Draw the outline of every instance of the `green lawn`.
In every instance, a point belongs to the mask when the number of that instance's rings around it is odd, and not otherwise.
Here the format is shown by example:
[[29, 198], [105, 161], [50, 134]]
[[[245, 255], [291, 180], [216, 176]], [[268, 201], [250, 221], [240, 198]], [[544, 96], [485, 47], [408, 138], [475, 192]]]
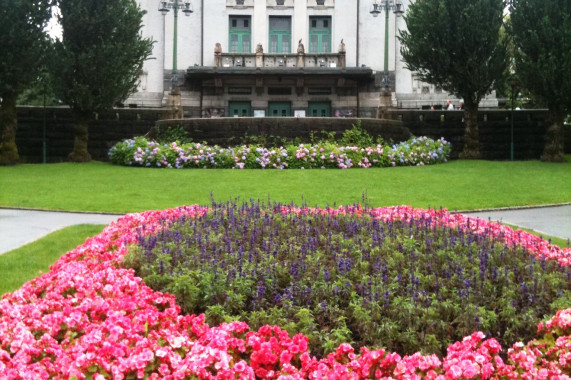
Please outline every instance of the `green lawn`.
[[571, 160], [559, 165], [534, 161], [510, 162], [472, 161], [461, 160], [433, 166], [372, 169], [326, 170], [195, 170], [154, 169], [122, 167], [100, 162], [84, 164], [34, 164], [0, 168], [0, 206], [64, 210], [113, 212], [122, 213], [167, 208], [187, 204], [210, 204], [211, 193], [218, 202], [237, 197], [244, 199], [266, 199], [270, 197], [273, 201], [301, 203], [304, 199], [310, 207], [362, 202], [363, 193], [367, 195], [369, 206], [383, 206], [405, 204], [423, 208], [440, 206], [453, 210], [464, 210], [571, 202]]
[[43, 273], [47, 272], [49, 268], [61, 255], [83, 243], [87, 238], [99, 234], [103, 229], [104, 225], [78, 225], [68, 227], [54, 232], [36, 241], [1, 255], [0, 256], [0, 295], [16, 290], [26, 282]]
[[[222, 201], [239, 196], [243, 199], [271, 199], [275, 201], [301, 203], [303, 199], [310, 205], [324, 205], [361, 203], [365, 193], [370, 206], [406, 204], [416, 207], [443, 207], [453, 210], [462, 210], [571, 202], [571, 157], [567, 157], [567, 162], [562, 164], [550, 164], [537, 161], [515, 162], [457, 161], [435, 166], [375, 169], [331, 170], [174, 170], [119, 167], [104, 163], [75, 164], [23, 165], [11, 167], [0, 167], [0, 206], [35, 208], [59, 210], [94, 211], [125, 213], [167, 208], [187, 204], [209, 204], [211, 192], [216, 200]], [[35, 242], [0, 256], [0, 294], [17, 289], [24, 283], [44, 271], [64, 253], [84, 242], [87, 237], [99, 234], [104, 226], [83, 226], [69, 227], [51, 234]], [[562, 247], [568, 245], [562, 239], [554, 239], [554, 243]]]

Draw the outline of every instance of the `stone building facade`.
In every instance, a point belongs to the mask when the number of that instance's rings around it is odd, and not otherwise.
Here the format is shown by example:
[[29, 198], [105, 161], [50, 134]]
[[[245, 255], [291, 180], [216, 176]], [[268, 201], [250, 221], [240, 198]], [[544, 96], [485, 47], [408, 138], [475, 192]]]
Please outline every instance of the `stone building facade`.
[[[420, 82], [401, 60], [398, 31], [406, 27], [403, 16], [412, 0], [391, 1], [377, 0], [139, 0], [141, 7], [147, 11], [143, 21], [143, 35], [152, 37], [155, 42], [152, 58], [145, 63], [138, 90], [125, 102], [132, 107], [165, 107], [169, 102], [169, 93], [180, 90], [182, 106], [186, 117], [249, 116], [310, 116], [377, 117], [384, 93], [385, 105], [403, 109], [440, 108], [450, 99], [456, 107], [460, 101], [429, 84]], [[174, 20], [172, 7], [176, 1], [183, 7], [191, 7], [193, 12], [187, 17], [179, 10], [177, 19], [177, 86], [172, 86]], [[497, 107], [497, 100], [492, 96], [482, 102], [481, 107]], [[376, 18], [370, 11], [387, 4], [391, 6], [388, 12], [383, 8]], [[157, 10], [167, 4], [172, 10], [164, 16]], [[385, 50], [385, 32], [388, 20], [387, 50]], [[389, 80], [386, 86], [386, 72]]]

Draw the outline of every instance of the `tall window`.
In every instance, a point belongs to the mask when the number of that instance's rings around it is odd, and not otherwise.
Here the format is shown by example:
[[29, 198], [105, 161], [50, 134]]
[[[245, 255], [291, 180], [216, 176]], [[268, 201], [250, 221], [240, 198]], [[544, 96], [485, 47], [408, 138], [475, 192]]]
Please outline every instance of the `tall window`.
[[251, 53], [251, 16], [230, 16], [229, 21], [229, 52], [234, 53]]
[[291, 17], [276, 17], [270, 16], [269, 21], [269, 53], [291, 53]]
[[327, 53], [331, 52], [331, 17], [323, 17], [310, 17], [309, 30], [309, 53]]

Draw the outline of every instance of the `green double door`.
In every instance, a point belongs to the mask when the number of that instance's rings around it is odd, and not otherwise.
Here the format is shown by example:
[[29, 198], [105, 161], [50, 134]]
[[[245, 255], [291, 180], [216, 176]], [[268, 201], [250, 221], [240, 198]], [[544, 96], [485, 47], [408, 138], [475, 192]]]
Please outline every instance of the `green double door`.
[[268, 116], [271, 117], [287, 117], [291, 116], [291, 103], [287, 102], [269, 102], [268, 105]]
[[331, 106], [330, 102], [309, 102], [308, 105], [308, 112], [307, 116], [310, 117], [331, 117]]
[[252, 114], [252, 110], [251, 103], [249, 102], [232, 101], [228, 103], [228, 116], [231, 117], [250, 117]]

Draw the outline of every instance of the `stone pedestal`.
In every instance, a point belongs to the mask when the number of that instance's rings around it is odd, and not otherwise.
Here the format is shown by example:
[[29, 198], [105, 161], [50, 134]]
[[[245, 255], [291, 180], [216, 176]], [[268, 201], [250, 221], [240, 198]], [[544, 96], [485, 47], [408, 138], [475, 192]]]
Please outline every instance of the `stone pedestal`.
[[256, 56], [256, 67], [264, 67], [264, 63], [263, 52], [259, 53], [257, 51]]
[[379, 106], [377, 110], [377, 118], [382, 119], [388, 119], [392, 118], [392, 112], [393, 108], [392, 101], [392, 93], [390, 88], [385, 90], [384, 87], [381, 91], [380, 102]]
[[296, 66], [299, 67], [304, 67], [305, 65], [305, 54], [303, 53], [298, 53], [297, 56]]
[[167, 118], [172, 119], [182, 119], [184, 117], [180, 91], [179, 87], [176, 87], [174, 91], [171, 91], [168, 96], [167, 107], [168, 111], [167, 114]]
[[344, 52], [339, 52], [338, 57], [338, 67], [346, 67], [346, 52], [342, 51]]
[[255, 59], [255, 63], [256, 67], [264, 67], [263, 47], [261, 43], [258, 43], [256, 48]]

